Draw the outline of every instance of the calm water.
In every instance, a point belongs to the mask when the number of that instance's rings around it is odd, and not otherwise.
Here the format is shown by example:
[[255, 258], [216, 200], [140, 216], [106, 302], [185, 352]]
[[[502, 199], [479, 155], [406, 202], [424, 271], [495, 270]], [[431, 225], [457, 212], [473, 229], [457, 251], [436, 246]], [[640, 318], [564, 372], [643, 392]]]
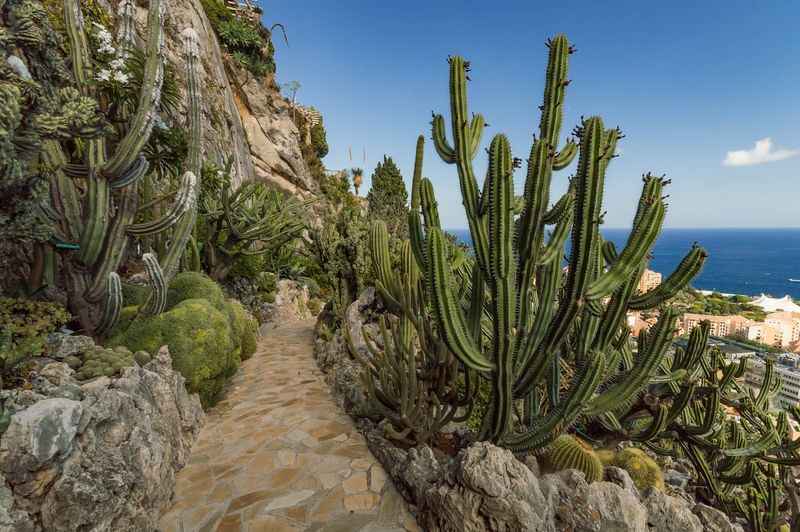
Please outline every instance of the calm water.
[[[789, 278], [800, 279], [800, 229], [666, 229], [662, 233], [654, 249], [650, 268], [668, 276], [696, 240], [710, 253], [704, 268], [692, 284], [695, 288], [736, 294], [757, 295], [763, 292], [778, 297], [788, 294], [800, 300], [800, 283], [789, 282]], [[621, 229], [603, 230], [604, 237], [614, 242], [619, 250], [623, 247], [629, 230]], [[469, 230], [449, 230], [463, 241], [469, 244]]]

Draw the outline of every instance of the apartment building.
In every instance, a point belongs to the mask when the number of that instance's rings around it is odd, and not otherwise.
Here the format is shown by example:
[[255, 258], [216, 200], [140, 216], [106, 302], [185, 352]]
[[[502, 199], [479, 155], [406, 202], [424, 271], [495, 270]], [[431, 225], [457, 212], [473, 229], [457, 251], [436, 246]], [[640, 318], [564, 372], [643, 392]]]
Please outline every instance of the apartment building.
[[753, 321], [738, 315], [730, 315], [720, 316], [700, 314], [685, 313], [679, 321], [678, 335], [688, 334], [703, 321], [708, 321], [710, 325], [710, 335], [717, 336], [723, 337], [738, 334], [747, 334], [748, 327], [754, 323]]
[[638, 292], [641, 293], [647, 292], [657, 287], [661, 284], [662, 280], [662, 274], [658, 272], [646, 269], [642, 275], [639, 281], [638, 288]]
[[[800, 370], [796, 366], [796, 356], [793, 362], [787, 362], [786, 357], [779, 357], [775, 364], [775, 371], [782, 380], [780, 388], [776, 396], [773, 400], [773, 406], [777, 408], [786, 409], [790, 408], [800, 402]], [[763, 381], [766, 365], [765, 361], [758, 357], [751, 358], [744, 376], [746, 384], [754, 388], [758, 389]]]

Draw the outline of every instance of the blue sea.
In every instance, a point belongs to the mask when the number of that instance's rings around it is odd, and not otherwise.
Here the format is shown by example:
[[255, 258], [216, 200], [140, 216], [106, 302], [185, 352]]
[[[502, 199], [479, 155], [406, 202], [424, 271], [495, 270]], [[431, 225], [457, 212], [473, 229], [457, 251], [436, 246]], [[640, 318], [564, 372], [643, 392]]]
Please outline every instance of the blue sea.
[[[677, 265], [694, 242], [698, 242], [710, 253], [704, 268], [692, 284], [695, 288], [735, 294], [756, 295], [763, 293], [777, 297], [787, 294], [800, 300], [800, 282], [792, 282], [788, 279], [800, 279], [800, 229], [664, 229], [654, 249], [650, 268], [661, 273], [666, 277]], [[625, 229], [605, 229], [603, 234], [606, 239], [614, 242], [620, 251], [624, 245], [629, 231]], [[468, 245], [470, 240], [468, 229], [449, 230]]]

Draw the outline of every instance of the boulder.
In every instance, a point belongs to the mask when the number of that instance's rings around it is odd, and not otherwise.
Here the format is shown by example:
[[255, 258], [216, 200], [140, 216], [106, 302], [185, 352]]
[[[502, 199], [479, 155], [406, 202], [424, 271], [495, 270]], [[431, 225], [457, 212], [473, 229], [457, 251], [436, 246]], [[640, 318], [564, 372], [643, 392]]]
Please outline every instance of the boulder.
[[702, 503], [698, 503], [693, 507], [692, 511], [698, 518], [705, 532], [742, 532], [741, 525], [732, 523], [722, 511]]
[[704, 528], [701, 521], [692, 511], [692, 507], [681, 499], [668, 495], [657, 489], [651, 488], [643, 494], [643, 501], [648, 513], [648, 524], [652, 532], [669, 532], [677, 530], [689, 532], [703, 532]]
[[43, 393], [58, 393], [59, 386], [42, 387], [36, 397], [26, 390], [3, 392], [9, 396], [6, 405], [21, 406], [37, 400], [12, 414], [10, 424], [0, 443], [0, 532], [15, 530], [82, 531], [133, 531], [156, 530], [159, 514], [170, 502], [174, 488], [176, 471], [185, 465], [203, 419], [198, 396], [186, 393], [183, 377], [173, 369], [169, 351], [164, 347], [144, 368], [137, 365], [124, 369], [120, 378], [103, 377], [79, 386], [66, 364], [50, 364], [46, 379], [57, 378], [61, 386], [71, 386], [79, 390], [82, 400], [42, 396]]
[[77, 335], [70, 335], [56, 332], [51, 334], [48, 338], [47, 347], [46, 351], [49, 357], [58, 360], [62, 360], [67, 357], [82, 353], [95, 346], [92, 337]]

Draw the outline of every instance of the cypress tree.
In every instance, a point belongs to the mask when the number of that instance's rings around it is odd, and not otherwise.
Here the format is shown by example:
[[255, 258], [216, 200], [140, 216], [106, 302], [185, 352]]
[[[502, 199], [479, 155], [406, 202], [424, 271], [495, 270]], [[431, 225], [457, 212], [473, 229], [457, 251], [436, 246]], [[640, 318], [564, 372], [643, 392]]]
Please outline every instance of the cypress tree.
[[408, 195], [401, 172], [391, 157], [384, 156], [383, 162], [379, 162], [371, 178], [371, 188], [367, 196], [369, 207], [369, 213], [371, 220], [379, 219], [385, 222], [390, 233], [400, 238], [405, 238], [407, 234]]

